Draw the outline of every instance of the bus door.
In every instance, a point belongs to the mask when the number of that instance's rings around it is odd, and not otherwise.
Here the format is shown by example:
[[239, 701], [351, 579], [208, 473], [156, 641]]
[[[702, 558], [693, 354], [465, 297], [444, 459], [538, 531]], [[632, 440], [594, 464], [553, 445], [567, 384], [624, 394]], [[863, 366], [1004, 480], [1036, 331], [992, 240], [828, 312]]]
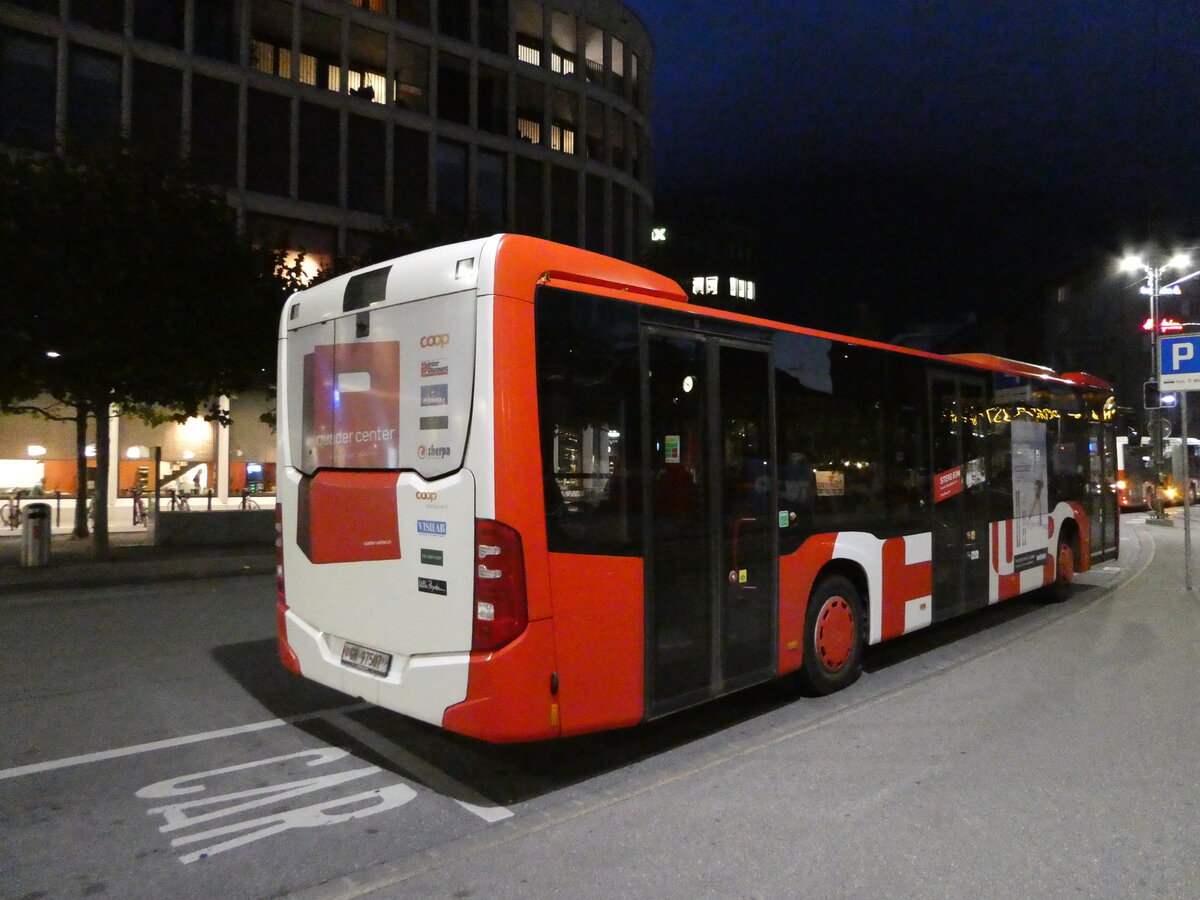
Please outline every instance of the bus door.
[[1112, 429], [1098, 423], [1090, 423], [1088, 431], [1089, 476], [1089, 515], [1091, 530], [1091, 549], [1093, 560], [1111, 558], [1118, 542], [1119, 511], [1115, 485], [1117, 479], [1115, 438]]
[[776, 667], [776, 624], [778, 564], [772, 373], [769, 349], [719, 337], [647, 327], [643, 338], [644, 404], [647, 419], [644, 482], [646, 553], [646, 659], [647, 711], [650, 716], [663, 714], [772, 676]]
[[952, 616], [969, 608], [987, 605], [989, 527], [985, 441], [986, 428], [979, 418], [983, 413], [985, 390], [981, 379], [936, 372], [929, 377], [932, 468], [932, 577], [933, 617], [935, 621]]

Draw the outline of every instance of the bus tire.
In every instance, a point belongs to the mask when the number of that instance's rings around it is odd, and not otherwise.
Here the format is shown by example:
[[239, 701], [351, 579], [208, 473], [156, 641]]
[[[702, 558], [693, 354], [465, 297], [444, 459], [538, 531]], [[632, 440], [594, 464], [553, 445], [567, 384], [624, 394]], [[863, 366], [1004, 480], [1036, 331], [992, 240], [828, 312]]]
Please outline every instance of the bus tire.
[[810, 596], [806, 612], [802, 662], [798, 677], [802, 690], [810, 695], [822, 696], [838, 691], [854, 683], [861, 674], [865, 620], [862, 601], [858, 589], [851, 580], [841, 575], [832, 575], [821, 579], [815, 586]]
[[1045, 592], [1047, 599], [1053, 602], [1063, 602], [1070, 597], [1072, 590], [1071, 586], [1074, 580], [1076, 572], [1076, 554], [1074, 542], [1071, 535], [1064, 531], [1059, 537], [1055, 561], [1055, 575], [1054, 580], [1047, 588]]

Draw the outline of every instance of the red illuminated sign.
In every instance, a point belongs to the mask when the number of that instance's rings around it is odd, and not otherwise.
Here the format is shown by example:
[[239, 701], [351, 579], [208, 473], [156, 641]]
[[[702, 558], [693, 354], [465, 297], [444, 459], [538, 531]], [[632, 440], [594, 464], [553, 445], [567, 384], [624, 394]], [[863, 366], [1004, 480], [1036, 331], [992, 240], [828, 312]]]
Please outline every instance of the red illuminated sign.
[[[1171, 318], [1164, 318], [1159, 322], [1160, 333], [1174, 333], [1183, 331], [1183, 324]], [[1153, 323], [1152, 319], [1148, 317], [1142, 324], [1142, 330], [1148, 332], [1153, 331]]]

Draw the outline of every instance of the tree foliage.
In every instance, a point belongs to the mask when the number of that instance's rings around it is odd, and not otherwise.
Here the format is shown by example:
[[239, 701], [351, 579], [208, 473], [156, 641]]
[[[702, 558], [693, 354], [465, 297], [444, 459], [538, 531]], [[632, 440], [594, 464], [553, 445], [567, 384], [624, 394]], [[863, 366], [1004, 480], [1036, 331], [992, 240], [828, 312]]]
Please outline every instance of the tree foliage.
[[[221, 195], [190, 179], [178, 164], [124, 147], [71, 157], [0, 154], [0, 245], [3, 249], [5, 278], [0, 279], [0, 307], [6, 315], [5, 366], [0, 367], [0, 409], [31, 411], [30, 399], [48, 394], [56, 403], [42, 412], [55, 418], [97, 421], [97, 494], [106, 480], [107, 420], [111, 406], [128, 411], [163, 411], [180, 420], [209, 408], [216, 396], [270, 384], [274, 371], [275, 332], [286, 285], [280, 274], [282, 253], [255, 246], [237, 227], [234, 214]], [[107, 549], [106, 519], [97, 503], [97, 551]], [[77, 510], [76, 531], [86, 534], [86, 523]]]

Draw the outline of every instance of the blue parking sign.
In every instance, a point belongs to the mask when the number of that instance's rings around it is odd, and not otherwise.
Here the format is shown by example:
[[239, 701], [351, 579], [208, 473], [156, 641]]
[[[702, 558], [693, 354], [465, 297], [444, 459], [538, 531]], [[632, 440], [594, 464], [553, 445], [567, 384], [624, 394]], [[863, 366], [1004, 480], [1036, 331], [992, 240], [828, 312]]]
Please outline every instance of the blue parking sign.
[[1200, 334], [1169, 336], [1160, 340], [1160, 388], [1164, 390], [1200, 390]]

